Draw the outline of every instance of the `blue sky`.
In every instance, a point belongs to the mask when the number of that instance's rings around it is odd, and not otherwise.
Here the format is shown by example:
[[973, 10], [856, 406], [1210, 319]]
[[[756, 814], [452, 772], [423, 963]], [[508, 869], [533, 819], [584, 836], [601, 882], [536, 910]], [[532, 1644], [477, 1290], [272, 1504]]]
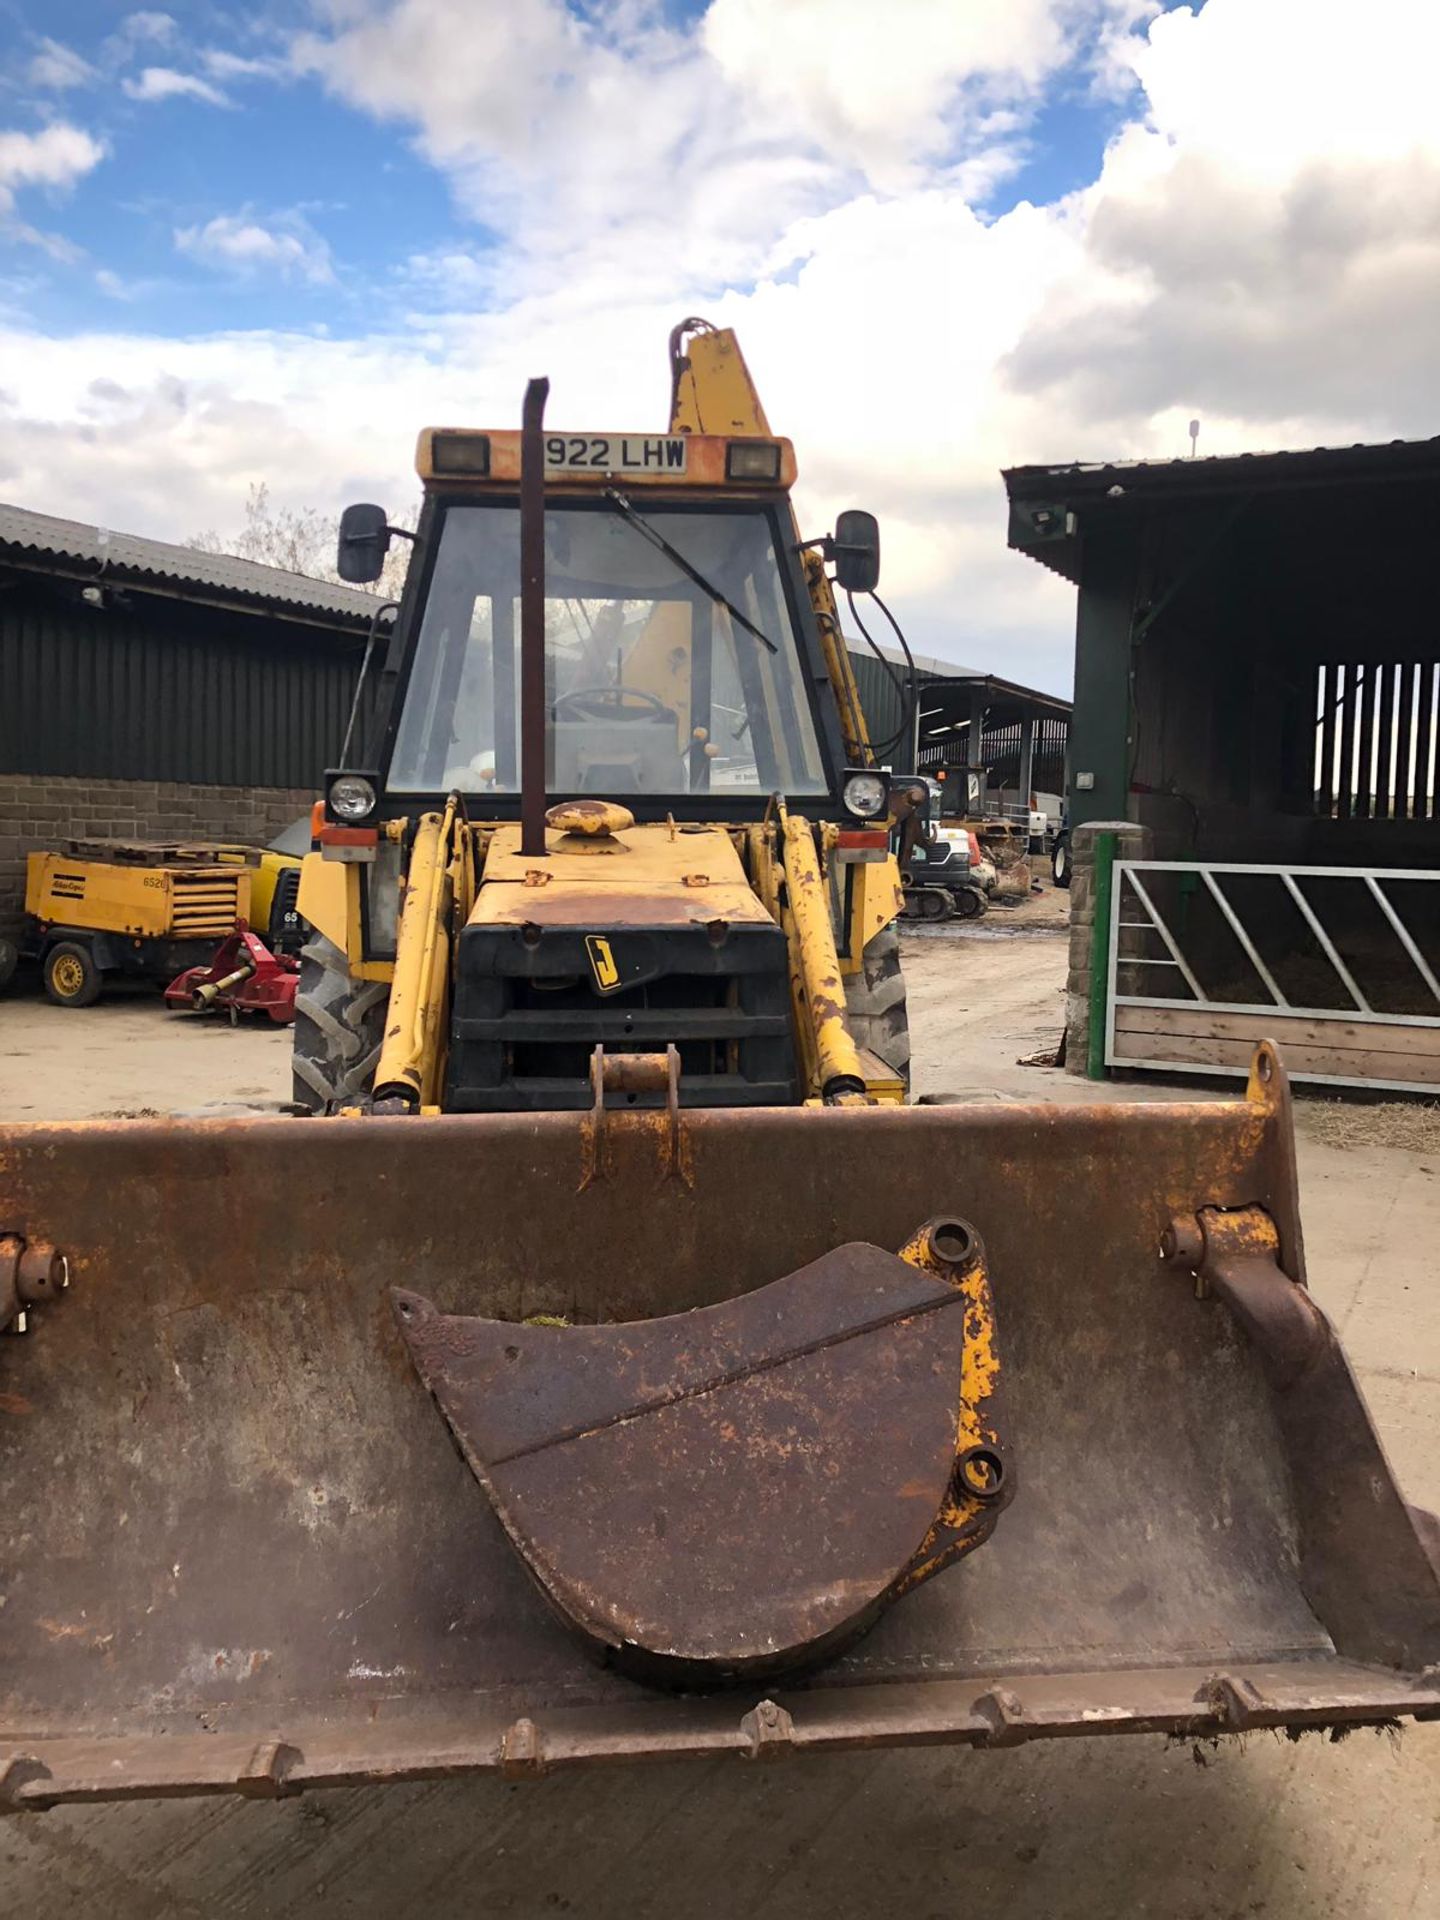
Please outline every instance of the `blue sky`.
[[1174, 456], [1199, 416], [1204, 452], [1440, 431], [1433, 316], [1440, 294], [1440, 131], [1431, 78], [1440, 67], [1440, 6], [1426, 0], [856, 0], [258, 0], [251, 6], [0, 0], [0, 498], [169, 538], [239, 527], [248, 488], [263, 481], [278, 504], [332, 512], [356, 494], [409, 504], [415, 430], [436, 421], [509, 424], [529, 373], [551, 374], [555, 416], [577, 427], [651, 427], [665, 406], [664, 337], [693, 311], [737, 328], [772, 417], [798, 444], [801, 516], [819, 526], [845, 505], [870, 505], [885, 521], [888, 594], [921, 649], [1059, 689], [1068, 681], [1073, 595], [1005, 549], [1001, 466], [1035, 460]]
[[[5, 4], [6, 125], [38, 128], [59, 118], [76, 119], [105, 144], [104, 160], [62, 194], [26, 196], [26, 219], [79, 250], [75, 259], [41, 264], [23, 243], [11, 242], [6, 259], [31, 284], [28, 312], [49, 329], [78, 331], [96, 324], [98, 298], [124, 299], [129, 325], [177, 334], [214, 328], [317, 328], [358, 335], [368, 327], [376, 283], [416, 250], [453, 241], [458, 225], [446, 179], [415, 154], [404, 132], [330, 97], [317, 80], [276, 71], [251, 75], [215, 74], [205, 57], [277, 58], [258, 34], [239, 34], [224, 8], [175, 5], [173, 31], [130, 38], [117, 31], [135, 11], [74, 1], [43, 8]], [[298, 236], [314, 259], [314, 268], [263, 271], [220, 256], [187, 256], [176, 235], [201, 230], [216, 217], [240, 217], [264, 230]], [[28, 74], [49, 43], [62, 45], [94, 66], [96, 81], [62, 90], [34, 86]], [[226, 104], [184, 93], [153, 100], [129, 99], [121, 88], [157, 67], [210, 87]], [[96, 269], [115, 275], [118, 284], [108, 296], [95, 282]]]
[[[201, 4], [139, 10], [78, 0], [0, 0], [4, 37], [3, 126], [29, 132], [72, 121], [104, 145], [104, 159], [71, 183], [17, 195], [25, 224], [73, 254], [57, 259], [30, 237], [7, 239], [5, 262], [25, 286], [24, 312], [47, 330], [75, 333], [94, 326], [106, 300], [123, 303], [128, 326], [170, 334], [237, 328], [321, 330], [335, 337], [361, 337], [409, 302], [409, 260], [445, 253], [485, 257], [503, 243], [471, 206], [458, 205], [451, 178], [417, 149], [415, 121], [408, 115], [387, 118], [340, 98], [317, 74], [295, 71], [287, 49], [325, 13], [302, 5], [256, 10]], [[1052, 202], [1095, 178], [1106, 141], [1127, 116], [1128, 96], [1095, 85], [1097, 19], [1026, 107], [1015, 140], [1016, 168], [974, 203], [999, 215], [1022, 199]], [[246, 257], [233, 239], [245, 227], [295, 242], [289, 257]], [[694, 32], [707, 10], [703, 0], [661, 10], [676, 31]], [[57, 84], [69, 55], [78, 62], [72, 84]], [[605, 11], [593, 5], [570, 10], [582, 22]], [[147, 87], [176, 89], [155, 98], [131, 97]], [[975, 143], [960, 133], [958, 153]], [[204, 237], [216, 219], [230, 224]]]

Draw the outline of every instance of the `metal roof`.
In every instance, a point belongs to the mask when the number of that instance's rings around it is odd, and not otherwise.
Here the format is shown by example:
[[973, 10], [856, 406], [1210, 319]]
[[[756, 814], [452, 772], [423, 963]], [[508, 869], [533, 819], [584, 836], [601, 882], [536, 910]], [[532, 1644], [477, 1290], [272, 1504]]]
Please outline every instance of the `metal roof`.
[[1002, 708], [1013, 717], [1028, 715], [1068, 718], [1073, 710], [1073, 702], [1067, 698], [1024, 686], [993, 675], [963, 673], [927, 681], [923, 688], [923, 701], [943, 702], [952, 696], [956, 699], [963, 694], [973, 700], [976, 706]]
[[1010, 506], [1009, 544], [1072, 581], [1078, 581], [1081, 511], [1093, 531], [1096, 509], [1107, 515], [1163, 502], [1289, 491], [1354, 483], [1390, 482], [1440, 477], [1440, 437], [1424, 440], [1149, 461], [1086, 462], [1022, 466], [1002, 471]]
[[187, 598], [219, 601], [243, 609], [289, 611], [312, 622], [322, 615], [325, 624], [367, 627], [380, 603], [377, 595], [231, 556], [210, 553], [0, 504], [0, 560], [98, 583], [101, 579]]
[[[945, 678], [975, 676], [980, 670], [933, 656], [912, 652], [912, 658], [917, 672], [922, 676]], [[887, 661], [899, 668], [906, 668], [906, 655], [895, 645], [880, 644], [879, 651]], [[852, 657], [873, 657], [864, 640], [845, 635], [845, 644]]]

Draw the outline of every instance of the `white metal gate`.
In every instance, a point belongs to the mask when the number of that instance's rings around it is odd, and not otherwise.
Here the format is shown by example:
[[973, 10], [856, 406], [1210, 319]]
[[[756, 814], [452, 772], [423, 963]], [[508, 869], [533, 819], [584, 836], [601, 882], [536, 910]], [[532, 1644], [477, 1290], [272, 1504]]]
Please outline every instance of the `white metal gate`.
[[1154, 1070], [1244, 1075], [1257, 1040], [1270, 1036], [1280, 1044], [1292, 1076], [1305, 1081], [1440, 1093], [1440, 871], [1151, 861], [1116, 861], [1111, 896], [1105, 1044], [1105, 1064]]

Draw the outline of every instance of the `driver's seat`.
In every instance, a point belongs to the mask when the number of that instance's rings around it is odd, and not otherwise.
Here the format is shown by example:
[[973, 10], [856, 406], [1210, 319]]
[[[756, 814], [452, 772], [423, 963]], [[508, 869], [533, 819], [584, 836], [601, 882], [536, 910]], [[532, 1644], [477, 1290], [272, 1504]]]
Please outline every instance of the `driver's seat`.
[[550, 785], [558, 793], [680, 793], [690, 786], [685, 758], [677, 749], [678, 715], [668, 707], [646, 717], [621, 721], [555, 719], [552, 724], [554, 769]]

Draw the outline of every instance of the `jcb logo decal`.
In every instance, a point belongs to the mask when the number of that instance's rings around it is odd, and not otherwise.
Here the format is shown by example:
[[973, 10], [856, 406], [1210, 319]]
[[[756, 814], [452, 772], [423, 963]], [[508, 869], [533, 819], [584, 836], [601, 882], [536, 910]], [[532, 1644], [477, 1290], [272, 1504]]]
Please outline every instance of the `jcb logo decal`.
[[608, 937], [588, 935], [585, 940], [586, 947], [597, 989], [603, 994], [611, 991], [620, 984], [620, 972], [612, 952]]

